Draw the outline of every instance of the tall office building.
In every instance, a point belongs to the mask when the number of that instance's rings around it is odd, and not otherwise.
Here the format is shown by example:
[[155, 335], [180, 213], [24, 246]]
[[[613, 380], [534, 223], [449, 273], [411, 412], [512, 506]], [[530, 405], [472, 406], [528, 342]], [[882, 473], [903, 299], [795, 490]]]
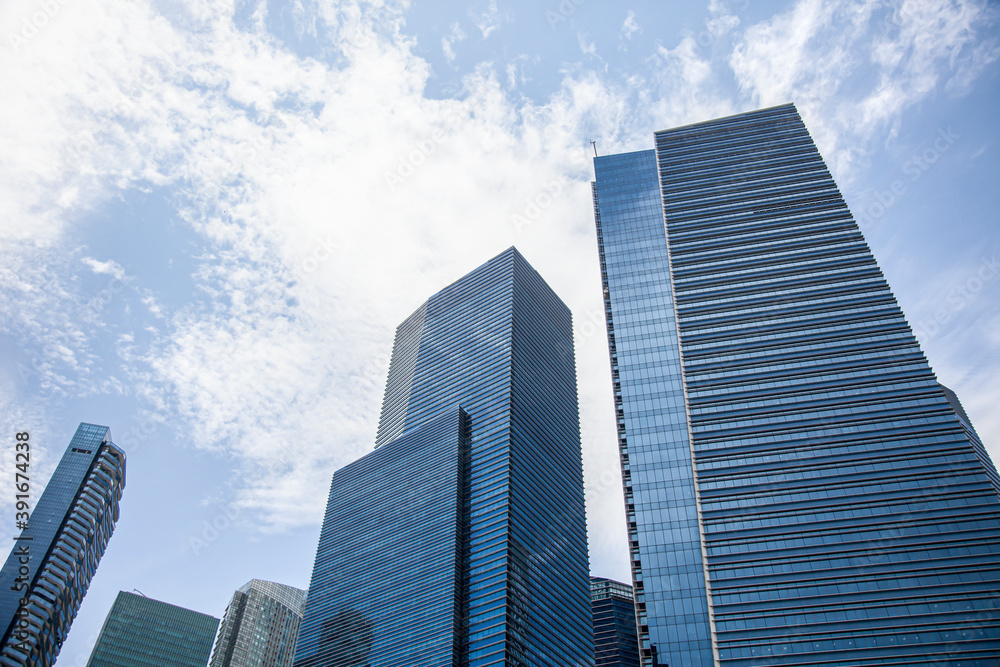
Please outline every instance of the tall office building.
[[974, 447], [985, 470], [998, 494], [1000, 494], [1000, 477], [995, 466], [985, 448], [978, 434], [972, 425], [971, 421], [956, 394], [950, 389], [943, 385], [939, 385], [953, 409], [960, 422], [967, 437]]
[[397, 330], [374, 452], [334, 472], [295, 660], [296, 667], [491, 665], [594, 665], [579, 426], [571, 313], [524, 258], [512, 247], [424, 302]]
[[617, 581], [599, 577], [591, 577], [591, 601], [594, 633], [595, 653], [595, 667], [639, 667], [639, 649], [635, 611], [632, 587]]
[[220, 620], [212, 616], [149, 598], [143, 595], [121, 591], [116, 598], [101, 630], [91, 655], [87, 667], [206, 667]]
[[[125, 453], [112, 442], [109, 427], [81, 423], [37, 502], [0, 573], [0, 624], [4, 631], [0, 653], [0, 665], [46, 667], [54, 663], [103, 554], [119, 516], [119, 504], [125, 484]], [[27, 462], [25, 477], [32, 479], [34, 442], [29, 438], [18, 444], [19, 461]]]
[[644, 665], [986, 665], [1000, 656], [1000, 504], [984, 456], [970, 440], [924, 357], [868, 247], [793, 105], [787, 105], [655, 133], [655, 150], [598, 157], [593, 187], [634, 585]]
[[225, 612], [213, 652], [210, 667], [291, 667], [307, 592], [294, 587], [272, 582], [253, 579], [235, 592]]

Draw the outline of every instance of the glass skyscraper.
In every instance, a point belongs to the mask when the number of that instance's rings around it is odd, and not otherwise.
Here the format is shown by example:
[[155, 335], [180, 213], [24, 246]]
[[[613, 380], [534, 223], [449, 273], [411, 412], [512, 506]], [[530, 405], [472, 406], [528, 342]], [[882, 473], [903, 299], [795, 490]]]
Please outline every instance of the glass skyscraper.
[[[4, 631], [0, 653], [0, 665], [46, 667], [54, 663], [96, 570], [119, 516], [119, 505], [125, 484], [125, 453], [112, 442], [109, 427], [81, 423], [37, 502], [0, 573], [0, 626]], [[32, 447], [22, 448], [19, 444], [18, 451], [28, 455], [18, 460], [29, 462], [27, 477], [31, 479]]]
[[582, 468], [571, 316], [569, 310], [513, 247], [425, 301], [397, 330], [374, 451], [334, 472], [294, 665], [298, 667], [368, 666], [559, 666], [594, 665]]
[[267, 581], [253, 579], [235, 592], [225, 612], [212, 655], [210, 667], [291, 667], [307, 592], [294, 587]]
[[591, 577], [591, 596], [595, 650], [595, 667], [639, 667], [639, 647], [632, 587], [616, 581], [599, 577]]
[[220, 620], [212, 616], [136, 594], [121, 591], [112, 605], [93, 650], [87, 667], [206, 667]]
[[986, 472], [1000, 495], [1000, 477], [983, 444], [956, 394], [946, 386], [940, 385], [960, 422], [967, 437], [974, 447]]
[[597, 157], [593, 188], [632, 567], [644, 665], [838, 665], [995, 665], [1000, 651], [1000, 503], [992, 464], [936, 379], [795, 107], [787, 105], [655, 133], [655, 150]]

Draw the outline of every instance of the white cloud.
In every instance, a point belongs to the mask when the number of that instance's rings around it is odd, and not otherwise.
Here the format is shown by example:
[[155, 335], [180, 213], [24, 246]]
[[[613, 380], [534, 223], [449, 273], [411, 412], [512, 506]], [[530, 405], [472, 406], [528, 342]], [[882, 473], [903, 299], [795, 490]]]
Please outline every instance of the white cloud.
[[468, 37], [457, 22], [452, 24], [449, 34], [442, 38], [441, 43], [443, 52], [447, 61], [450, 63], [456, 59], [456, 54], [453, 48], [453, 44], [464, 40]]
[[[836, 3], [826, 3], [821, 0], [799, 0], [789, 12], [748, 28], [744, 39], [735, 49], [731, 62], [741, 86], [760, 106], [770, 106], [790, 100], [793, 96], [805, 102], [812, 102], [812, 98], [831, 95], [840, 79], [830, 77], [830, 72], [847, 73], [853, 65], [851, 51], [845, 47], [853, 40], [854, 36], [839, 30], [833, 31], [835, 39], [820, 39], [820, 32], [832, 22], [837, 8]], [[823, 60], [816, 60], [817, 52], [822, 52]]]
[[686, 36], [672, 50], [660, 44], [648, 60], [650, 73], [647, 78], [636, 76], [629, 81], [630, 94], [635, 96], [635, 102], [631, 106], [643, 116], [640, 122], [645, 128], [639, 139], [644, 147], [650, 147], [649, 129], [658, 130], [731, 114], [737, 111], [730, 96], [725, 94], [719, 82], [718, 68], [710, 56], [701, 56], [695, 36]]
[[729, 33], [739, 26], [740, 22], [739, 18], [730, 13], [728, 6], [719, 0], [710, 0], [709, 5], [710, 18], [706, 20], [706, 28], [709, 35], [714, 38], [719, 38]]
[[872, 40], [872, 60], [880, 69], [879, 87], [861, 104], [866, 131], [897, 116], [903, 108], [913, 104], [933, 91], [943, 79], [946, 87], [955, 92], [963, 92], [986, 64], [995, 61], [1000, 53], [996, 41], [978, 42], [976, 29], [983, 17], [984, 7], [976, 2], [945, 0], [930, 3], [911, 0], [904, 0], [894, 12], [885, 16]]
[[485, 10], [469, 12], [475, 24], [482, 34], [484, 40], [500, 27], [502, 20], [499, 14], [496, 0], [489, 0], [488, 4]]
[[[258, 511], [264, 529], [316, 521], [332, 470], [371, 448], [395, 325], [429, 295], [509, 245], [516, 243], [570, 305], [588, 304], [599, 311], [599, 288], [581, 289], [578, 265], [590, 261], [596, 274], [588, 200], [589, 165], [581, 125], [613, 138], [621, 129], [609, 94], [595, 77], [568, 78], [564, 89], [545, 107], [508, 99], [493, 70], [484, 65], [466, 78], [460, 100], [429, 100], [422, 93], [429, 71], [393, 26], [360, 16], [343, 20], [340, 29], [355, 37], [344, 45], [348, 65], [336, 70], [278, 49], [265, 35], [240, 32], [224, 17], [191, 10], [167, 20], [147, 5], [103, 6], [95, 19], [83, 3], [74, 9], [72, 43], [102, 43], [104, 50], [81, 63], [57, 48], [36, 51], [27, 66], [39, 79], [58, 75], [82, 84], [42, 91], [7, 114], [19, 123], [51, 107], [74, 111], [49, 116], [40, 146], [21, 145], [19, 169], [33, 194], [61, 188], [55, 174], [48, 183], [44, 164], [80, 136], [93, 137], [93, 147], [81, 156], [79, 198], [94, 208], [121, 189], [139, 185], [174, 189], [180, 220], [201, 235], [210, 251], [200, 256], [195, 278], [202, 301], [184, 307], [141, 291], [138, 301], [166, 322], [158, 340], [143, 352], [132, 337], [117, 341], [122, 354], [149, 367], [145, 396], [184, 418], [190, 443], [231, 456], [242, 466], [239, 506]], [[516, 229], [510, 218], [547, 183], [563, 183], [563, 193], [529, 229]], [[40, 196], [7, 200], [50, 218], [53, 245], [74, 222], [75, 212]], [[56, 347], [66, 384], [96, 362], [83, 345]], [[608, 441], [610, 421], [585, 423], [588, 441]], [[57, 314], [73, 294], [55, 291], [38, 309]], [[82, 260], [93, 272], [113, 272], [114, 265], [89, 257]], [[567, 254], [554, 257], [546, 250], [557, 241]], [[387, 185], [386, 173], [400, 178], [394, 190]], [[590, 354], [603, 357], [598, 336]], [[607, 402], [598, 382], [597, 402]], [[25, 289], [41, 280], [33, 274]]]
[[99, 360], [89, 343], [90, 334], [100, 313], [88, 304], [88, 297], [71, 278], [67, 280], [64, 276], [73, 275], [72, 262], [55, 249], [40, 249], [23, 242], [7, 241], [0, 271], [0, 331], [11, 336], [13, 344], [7, 351], [15, 362], [7, 380], [8, 396], [12, 396], [27, 387], [34, 387], [44, 397], [58, 399], [67, 396], [81, 396], [95, 393], [96, 378], [93, 371]]
[[110, 275], [119, 280], [125, 276], [125, 271], [122, 266], [113, 260], [109, 260], [102, 262], [90, 257], [84, 257], [81, 261], [91, 269], [96, 274], [101, 274]]
[[[1000, 416], [995, 408], [1000, 400], [1000, 389], [996, 381], [996, 364], [1000, 356], [1000, 318], [994, 305], [1000, 296], [1000, 284], [996, 278], [982, 285], [981, 291], [956, 298], [955, 286], [965, 285], [980, 263], [973, 259], [966, 266], [949, 267], [942, 272], [947, 278], [930, 287], [911, 311], [924, 314], [910, 319], [924, 351], [933, 362], [933, 369], [939, 381], [956, 392], [988, 450], [992, 451], [994, 463], [998, 462], [996, 434], [1000, 433]], [[978, 350], [977, 356], [969, 356], [968, 350]], [[935, 315], [943, 316], [940, 322], [935, 322]]]
[[[620, 544], [621, 494], [600, 484], [601, 474], [617, 466], [606, 348], [602, 333], [581, 334], [602, 312], [590, 200], [590, 139], [601, 152], [650, 147], [650, 131], [793, 98], [823, 148], [888, 122], [925, 94], [922, 74], [930, 69], [956, 83], [972, 78], [990, 54], [963, 46], [975, 12], [947, 11], [937, 29], [917, 10], [900, 12], [901, 26], [875, 37], [866, 3], [830, 5], [804, 0], [780, 17], [747, 28], [727, 63], [699, 50], [695, 36], [658, 49], [631, 75], [617, 80], [578, 64], [565, 66], [561, 88], [545, 102], [523, 100], [513, 84], [522, 72], [476, 67], [455, 99], [428, 99], [423, 92], [431, 71], [402, 30], [399, 6], [322, 2], [317, 8], [341, 52], [333, 65], [298, 57], [281, 48], [264, 29], [264, 2], [247, 29], [233, 26], [227, 3], [174, 3], [168, 17], [149, 4], [77, 0], [0, 68], [0, 85], [14, 93], [0, 108], [0, 124], [18, 131], [0, 133], [0, 241], [29, 255], [37, 270], [22, 271], [5, 252], [0, 297], [3, 327], [51, 341], [52, 363], [43, 369], [47, 387], [69, 393], [97, 364], [83, 320], [63, 314], [83, 296], [65, 277], [75, 275], [61, 255], [80, 216], [129, 188], [167, 188], [176, 202], [178, 220], [198, 234], [208, 249], [195, 258], [198, 302], [184, 305], [140, 291], [141, 302], [157, 317], [152, 346], [127, 336], [118, 339], [118, 354], [142, 366], [145, 396], [163, 412], [181, 416], [193, 446], [215, 450], [239, 463], [239, 507], [253, 509], [266, 530], [313, 522], [319, 517], [332, 470], [370, 449], [395, 326], [428, 296], [508, 246], [516, 244], [574, 311], [577, 328], [581, 410], [588, 483], [600, 492], [590, 509], [594, 552]], [[846, 77], [867, 57], [887, 72], [913, 71], [904, 93], [884, 93], [901, 104], [856, 130], [843, 119], [881, 94], [878, 85], [842, 106], [831, 103]], [[530, 225], [518, 227], [512, 220], [551, 183], [560, 183], [560, 192]], [[732, 34], [736, 21], [719, 8], [708, 25], [713, 35]], [[456, 23], [441, 45], [450, 62], [464, 33]], [[71, 255], [98, 273], [116, 270], [109, 262]], [[733, 72], [746, 97], [727, 94], [723, 83]], [[580, 52], [596, 56], [596, 44], [580, 34]], [[32, 2], [0, 10], [16, 20]], [[929, 39], [934, 57], [914, 54]], [[957, 46], [948, 52], [938, 29]], [[478, 26], [486, 39], [497, 24]]]
[[538, 55], [530, 56], [525, 54], [521, 54], [510, 59], [504, 69], [507, 86], [512, 89], [516, 88], [533, 80], [532, 74], [538, 66], [540, 61]]
[[642, 28], [638, 24], [635, 19], [635, 12], [630, 10], [627, 15], [620, 29], [619, 34], [620, 38], [626, 40], [631, 40], [634, 34], [642, 32]]
[[903, 0], [887, 10], [868, 0], [842, 0], [838, 2], [798, 0], [789, 11], [747, 28], [729, 60], [742, 91], [752, 100], [752, 106], [767, 106], [794, 101], [836, 177], [850, 178], [866, 145], [877, 129], [889, 127], [891, 136], [903, 113], [943, 85], [947, 90], [962, 91], [999, 54], [995, 40], [983, 41], [977, 32], [989, 24], [987, 7], [973, 0]]

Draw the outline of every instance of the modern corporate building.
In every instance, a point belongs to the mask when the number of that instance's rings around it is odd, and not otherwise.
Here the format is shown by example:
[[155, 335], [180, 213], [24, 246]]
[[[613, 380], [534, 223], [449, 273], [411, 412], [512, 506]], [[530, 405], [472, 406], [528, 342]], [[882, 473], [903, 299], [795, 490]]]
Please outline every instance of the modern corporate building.
[[491, 665], [594, 665], [579, 423], [570, 311], [514, 247], [509, 249], [425, 301], [397, 330], [374, 451], [334, 473], [295, 660], [296, 667]]
[[112, 605], [86, 667], [206, 667], [219, 621], [212, 616], [128, 592], [121, 591]]
[[[23, 528], [0, 574], [0, 625], [4, 632], [0, 649], [0, 665], [46, 667], [54, 663], [103, 554], [119, 516], [119, 506], [125, 483], [125, 453], [112, 442], [108, 427], [81, 423], [33, 509], [17, 516], [19, 527]], [[16, 446], [19, 476], [17, 490], [31, 496], [36, 444], [26, 432], [18, 435]]]
[[987, 665], [1000, 655], [1000, 506], [986, 452], [975, 446], [938, 383], [794, 106], [787, 105], [655, 133], [655, 150], [597, 157], [593, 189], [633, 576], [644, 665], [838, 665]]
[[291, 667], [306, 597], [306, 592], [294, 587], [272, 582], [253, 579], [235, 592], [225, 612], [212, 655], [210, 667]]
[[978, 434], [972, 425], [971, 421], [956, 394], [950, 389], [943, 385], [939, 385], [956, 414], [968, 439], [973, 446], [987, 474], [990, 478], [998, 494], [1000, 494], [1000, 477]]
[[591, 577], [591, 603], [594, 633], [595, 655], [595, 667], [639, 667], [640, 663], [636, 619], [632, 587], [616, 581], [599, 577]]

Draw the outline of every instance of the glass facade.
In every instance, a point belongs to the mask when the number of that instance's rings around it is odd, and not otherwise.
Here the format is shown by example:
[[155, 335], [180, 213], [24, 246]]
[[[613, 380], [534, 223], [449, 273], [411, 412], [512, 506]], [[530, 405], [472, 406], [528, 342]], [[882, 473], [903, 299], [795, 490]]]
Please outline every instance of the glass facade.
[[581, 452], [571, 317], [567, 308], [513, 247], [430, 298], [397, 328], [375, 451], [334, 473], [295, 663], [296, 667], [367, 665], [593, 665]]
[[1000, 653], [1000, 510], [993, 468], [937, 382], [846, 205], [793, 105], [787, 105], [656, 133], [654, 151], [596, 158], [594, 195], [638, 612], [644, 665], [990, 665]]
[[0, 659], [0, 665], [13, 667], [27, 664], [40, 667], [53, 665], [94, 575], [119, 516], [119, 506], [125, 483], [125, 453], [112, 443], [109, 427], [81, 423], [28, 519], [28, 525], [15, 540], [15, 545], [0, 574], [0, 623], [4, 629]]
[[991, 480], [998, 494], [1000, 494], [1000, 477], [983, 444], [956, 394], [950, 389], [943, 385], [939, 385], [953, 409], [960, 422], [967, 437], [974, 447], [979, 458], [987, 474]]
[[591, 598], [594, 633], [596, 667], [639, 667], [639, 649], [635, 611], [632, 587], [616, 581], [598, 577], [591, 577]]
[[597, 173], [594, 194], [611, 362], [637, 616], [647, 664], [711, 665], [713, 660], [709, 614], [692, 457], [686, 422], [682, 377], [667, 248], [663, 228], [656, 160], [654, 150], [598, 158], [595, 162]]
[[212, 655], [209, 667], [291, 667], [306, 597], [306, 591], [274, 582], [253, 579], [236, 591], [226, 609]]
[[457, 665], [459, 628], [462, 599], [458, 573], [463, 537], [465, 414], [456, 408], [335, 472], [321, 534], [295, 660], [297, 667], [318, 667], [358, 665]]
[[220, 620], [209, 615], [166, 603], [140, 595], [122, 591], [118, 595], [104, 623], [88, 663], [88, 667], [206, 667]]

